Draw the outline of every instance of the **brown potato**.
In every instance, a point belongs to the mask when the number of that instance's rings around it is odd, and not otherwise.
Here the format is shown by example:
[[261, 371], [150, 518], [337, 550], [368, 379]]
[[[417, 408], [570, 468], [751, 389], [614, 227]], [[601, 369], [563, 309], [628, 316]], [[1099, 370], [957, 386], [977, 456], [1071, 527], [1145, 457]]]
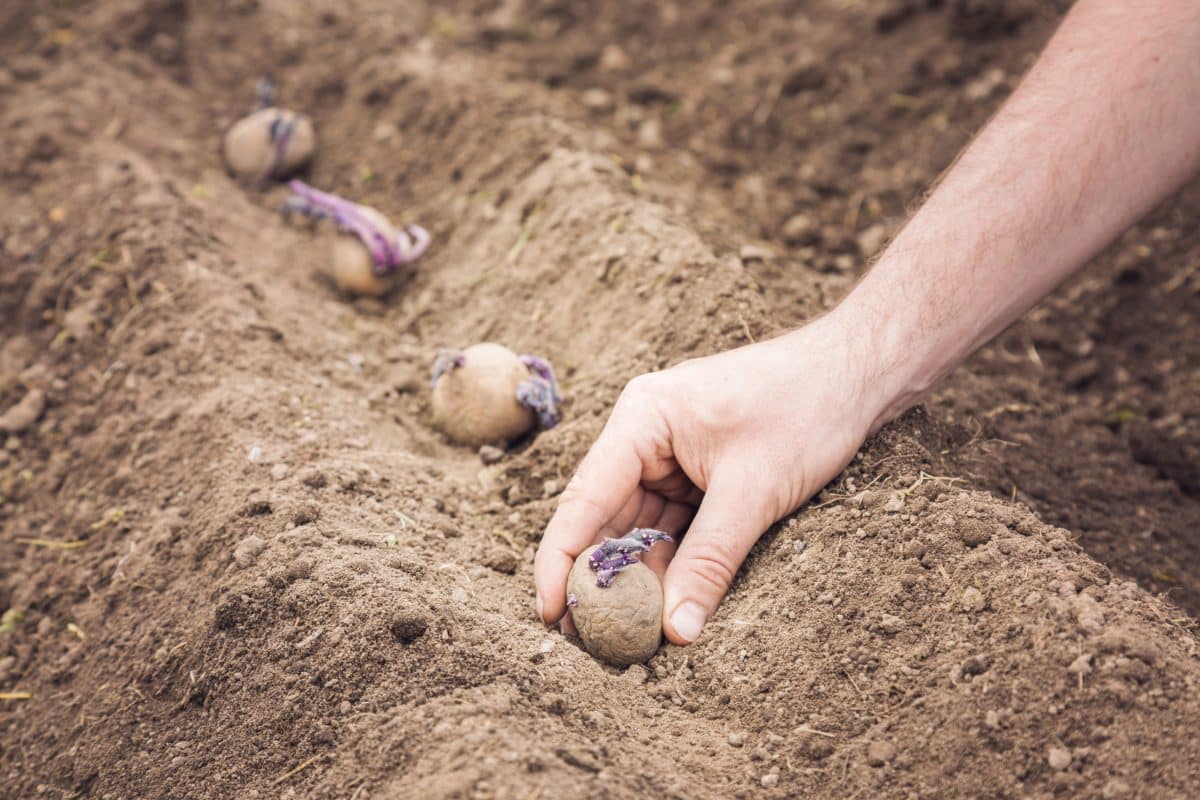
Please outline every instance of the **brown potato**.
[[596, 574], [589, 568], [588, 559], [596, 547], [592, 546], [578, 556], [568, 577], [567, 590], [578, 602], [571, 610], [572, 618], [586, 649], [597, 658], [616, 665], [623, 665], [644, 662], [654, 655], [661, 641], [661, 622], [664, 602], [662, 589], [658, 578], [650, 568], [639, 562], [626, 567], [616, 575], [611, 585], [603, 588], [596, 585]]
[[[223, 156], [231, 172], [244, 179], [271, 178], [283, 178], [298, 171], [311, 161], [316, 149], [316, 134], [311, 120], [305, 115], [285, 109], [273, 107], [258, 110], [235, 123], [226, 133], [223, 140]], [[272, 123], [277, 120], [292, 123], [293, 127], [279, 162], [274, 164], [275, 154], [270, 132]]]
[[480, 343], [463, 350], [464, 362], [462, 366], [449, 370], [439, 377], [433, 390], [432, 406], [435, 426], [456, 442], [471, 445], [513, 441], [529, 431], [535, 426], [536, 416], [532, 410], [521, 405], [516, 398], [517, 386], [531, 376], [529, 370], [516, 354], [507, 348], [495, 343]]
[[[330, 275], [340, 289], [354, 295], [376, 297], [383, 295], [393, 287], [399, 271], [394, 271], [381, 277], [374, 272], [374, 263], [370, 252], [358, 237], [349, 233], [339, 233], [333, 243], [330, 264]], [[360, 212], [393, 241], [396, 237], [396, 231], [388, 219], [379, 212], [369, 207], [360, 207]]]

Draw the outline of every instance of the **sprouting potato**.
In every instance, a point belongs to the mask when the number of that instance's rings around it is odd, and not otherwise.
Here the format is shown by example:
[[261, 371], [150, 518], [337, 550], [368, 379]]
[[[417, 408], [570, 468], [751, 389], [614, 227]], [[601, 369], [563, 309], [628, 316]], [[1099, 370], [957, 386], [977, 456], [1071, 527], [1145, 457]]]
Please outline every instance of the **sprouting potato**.
[[316, 220], [329, 219], [337, 225], [340, 234], [333, 243], [328, 264], [328, 272], [339, 288], [350, 294], [378, 297], [392, 289], [399, 274], [399, 267], [417, 259], [426, 251], [431, 239], [429, 232], [417, 225], [408, 225], [401, 229], [396, 229], [385, 216], [376, 210], [315, 189], [300, 181], [294, 180], [288, 184], [294, 194], [284, 204], [282, 211], [286, 216], [295, 213]]
[[589, 548], [577, 557], [567, 581], [568, 600], [573, 620], [586, 649], [597, 658], [616, 665], [623, 665], [644, 662], [654, 655], [661, 641], [661, 624], [664, 602], [661, 584], [653, 571], [636, 558], [637, 553], [647, 551], [654, 541], [670, 541], [670, 537], [658, 531], [638, 529], [621, 539], [610, 539], [600, 545]]
[[529, 378], [529, 370], [516, 354], [507, 348], [495, 343], [481, 343], [468, 348], [460, 354], [460, 361], [437, 378], [433, 389], [432, 406], [435, 425], [455, 441], [471, 445], [511, 441], [532, 430], [536, 420], [533, 410], [520, 404], [517, 398], [518, 385]]
[[[393, 288], [400, 273], [395, 270], [382, 274], [378, 274], [370, 251], [356, 236], [340, 233], [333, 242], [330, 263], [330, 276], [341, 290], [354, 295], [376, 297], [382, 296]], [[389, 220], [376, 210], [360, 205], [360, 213], [384, 235], [392, 239], [396, 238], [396, 232]]]
[[559, 420], [558, 404], [561, 400], [553, 372], [548, 362], [535, 356], [520, 356], [502, 345], [482, 342], [461, 351], [443, 350], [434, 363], [432, 406], [435, 426], [457, 443], [471, 445], [512, 442], [538, 426], [550, 428]]
[[223, 156], [231, 172], [244, 179], [275, 179], [284, 178], [300, 170], [312, 160], [316, 147], [316, 134], [311, 120], [304, 114], [276, 107], [261, 108], [230, 126], [223, 139]]

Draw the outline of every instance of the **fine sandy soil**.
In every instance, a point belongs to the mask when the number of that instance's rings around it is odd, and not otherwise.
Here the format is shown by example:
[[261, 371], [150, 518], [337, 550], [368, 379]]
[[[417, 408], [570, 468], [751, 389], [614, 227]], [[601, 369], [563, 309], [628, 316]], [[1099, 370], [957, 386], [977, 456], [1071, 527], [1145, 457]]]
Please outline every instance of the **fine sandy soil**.
[[[844, 476], [760, 541], [721, 610], [692, 648], [663, 647], [645, 667], [607, 668], [532, 616], [531, 556], [556, 499], [624, 383], [638, 373], [765, 337], [817, 315], [843, 295], [935, 178], [1017, 82], [1064, 8], [1019, 0], [841, 0], [602, 4], [540, 0], [435, 3], [134, 0], [64, 4], [15, 1], [0, 10], [0, 417], [0, 697], [0, 795], [7, 797], [551, 798], [556, 797], [1185, 797], [1200, 794], [1196, 613], [1200, 608], [1200, 233], [1200, 190], [1187, 189], [956, 374], [935, 396], [872, 439]], [[281, 221], [284, 190], [238, 186], [217, 159], [221, 130], [252, 106], [255, 81], [269, 71], [287, 103], [314, 116], [322, 143], [310, 181], [432, 230], [436, 242], [398, 293], [380, 302], [344, 299], [321, 276], [328, 235]], [[564, 424], [488, 462], [431, 431], [427, 371], [437, 348], [482, 340], [550, 357], [568, 394]]]

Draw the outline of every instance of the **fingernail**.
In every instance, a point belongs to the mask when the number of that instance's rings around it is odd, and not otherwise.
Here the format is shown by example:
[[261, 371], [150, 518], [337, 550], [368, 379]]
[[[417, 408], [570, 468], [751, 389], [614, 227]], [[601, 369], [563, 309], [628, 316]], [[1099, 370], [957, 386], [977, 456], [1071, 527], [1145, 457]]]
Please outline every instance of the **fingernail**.
[[543, 611], [543, 601], [540, 595], [537, 595], [535, 601], [535, 608], [536, 614], [539, 620], [544, 622]]
[[679, 605], [670, 617], [670, 623], [678, 636], [690, 642], [695, 641], [700, 635], [706, 621], [707, 616], [703, 608], [698, 604], [692, 601], [685, 601]]

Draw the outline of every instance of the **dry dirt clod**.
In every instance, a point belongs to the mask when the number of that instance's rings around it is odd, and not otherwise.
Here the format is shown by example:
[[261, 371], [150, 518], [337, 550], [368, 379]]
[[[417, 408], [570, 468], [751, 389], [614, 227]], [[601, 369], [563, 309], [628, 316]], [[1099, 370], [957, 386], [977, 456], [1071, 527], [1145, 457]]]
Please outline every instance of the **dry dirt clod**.
[[265, 541], [257, 535], [250, 535], [241, 541], [235, 548], [233, 554], [234, 561], [241, 567], [247, 567], [255, 561], [266, 545]]
[[30, 389], [20, 401], [8, 409], [0, 418], [0, 432], [11, 434], [21, 433], [34, 424], [41, 416], [45, 408], [46, 400], [44, 392], [37, 389]]
[[743, 746], [745, 742], [745, 735], [741, 732], [731, 732], [727, 737], [727, 741], [730, 746], [737, 748], [739, 748]]
[[1105, 800], [1116, 800], [1130, 796], [1132, 791], [1130, 785], [1117, 777], [1106, 782], [1103, 787], [1101, 793], [1101, 797]]
[[389, 630], [396, 639], [403, 644], [410, 644], [418, 639], [427, 631], [429, 622], [424, 615], [414, 610], [404, 610], [394, 614], [389, 624]]
[[962, 594], [960, 600], [960, 606], [962, 610], [971, 613], [976, 613], [981, 612], [986, 608], [987, 602], [982, 592], [974, 586], [970, 586], [965, 589]]
[[896, 754], [896, 750], [895, 746], [892, 742], [885, 740], [874, 740], [868, 745], [867, 754], [867, 762], [869, 766], [878, 768], [883, 766], [892, 760]]

